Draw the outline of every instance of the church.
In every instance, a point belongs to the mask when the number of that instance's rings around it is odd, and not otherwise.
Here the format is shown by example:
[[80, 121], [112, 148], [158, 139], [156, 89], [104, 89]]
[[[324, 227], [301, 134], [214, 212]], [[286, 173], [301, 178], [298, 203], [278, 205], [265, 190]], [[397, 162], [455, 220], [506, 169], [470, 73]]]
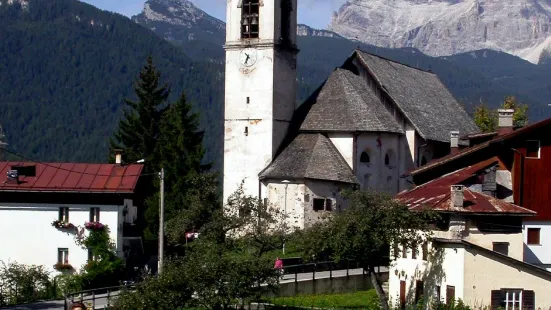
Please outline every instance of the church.
[[405, 172], [448, 154], [459, 146], [461, 136], [478, 132], [477, 126], [435, 74], [402, 64], [358, 50], [354, 51], [305, 102], [296, 107], [297, 71], [297, 0], [227, 0], [225, 91], [223, 196], [225, 201], [243, 183], [245, 194], [259, 198], [287, 214], [289, 224], [297, 228], [303, 228], [319, 219], [327, 212], [339, 211], [344, 205], [341, 190], [352, 187], [382, 191], [393, 195], [412, 186], [403, 176]]

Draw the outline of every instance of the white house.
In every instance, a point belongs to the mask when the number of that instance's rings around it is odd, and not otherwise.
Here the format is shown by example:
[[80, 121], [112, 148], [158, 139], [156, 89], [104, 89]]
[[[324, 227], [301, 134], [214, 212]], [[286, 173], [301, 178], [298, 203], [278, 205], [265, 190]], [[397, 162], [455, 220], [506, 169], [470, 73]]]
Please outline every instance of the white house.
[[77, 272], [89, 259], [89, 252], [76, 244], [75, 239], [80, 234], [86, 234], [85, 224], [89, 222], [107, 225], [110, 230], [110, 237], [115, 244], [118, 255], [123, 258], [132, 250], [140, 250], [141, 238], [127, 236], [124, 231], [124, 227], [132, 227], [137, 216], [136, 199], [136, 192], [143, 165], [59, 163], [0, 162], [0, 174], [6, 177], [0, 184], [0, 259], [3, 263], [15, 262], [31, 265], [42, 265], [52, 272], [56, 272], [54, 264], [69, 265]]
[[457, 131], [462, 135], [479, 132], [475, 124], [435, 74], [408, 66], [357, 50], [299, 107], [295, 106], [297, 82], [296, 44], [297, 0], [227, 0], [227, 13], [224, 160], [224, 202], [244, 180], [245, 193], [265, 200], [287, 212], [293, 225], [304, 228], [309, 219], [319, 217], [321, 213], [340, 208], [340, 188], [355, 185], [395, 193], [408, 188], [409, 184], [399, 176], [407, 171], [450, 152], [450, 131]]
[[434, 224], [431, 239], [413, 249], [397, 245], [392, 251], [396, 258], [389, 271], [389, 298], [394, 306], [402, 306], [417, 302], [422, 296], [426, 305], [431, 305], [430, 301], [438, 301], [449, 304], [460, 299], [467, 305], [475, 308], [488, 306], [494, 309], [501, 307], [507, 310], [514, 309], [547, 309], [551, 304], [551, 296], [548, 291], [551, 286], [551, 272], [537, 266], [524, 262], [523, 220], [536, 216], [536, 212], [496, 198], [482, 192], [487, 175], [493, 175], [491, 168], [500, 162], [496, 156], [487, 160], [455, 171], [397, 195], [398, 200], [408, 205], [412, 211], [427, 208], [437, 212], [443, 217], [440, 222]]

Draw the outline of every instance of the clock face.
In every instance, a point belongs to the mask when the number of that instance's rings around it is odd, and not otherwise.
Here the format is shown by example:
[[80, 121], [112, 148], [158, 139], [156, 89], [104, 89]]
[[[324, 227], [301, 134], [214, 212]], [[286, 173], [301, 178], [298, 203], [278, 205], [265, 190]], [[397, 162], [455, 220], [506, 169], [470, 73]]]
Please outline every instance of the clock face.
[[255, 49], [251, 48], [247, 48], [247, 49], [242, 50], [240, 54], [240, 61], [243, 66], [249, 67], [255, 64], [257, 60], [257, 52]]

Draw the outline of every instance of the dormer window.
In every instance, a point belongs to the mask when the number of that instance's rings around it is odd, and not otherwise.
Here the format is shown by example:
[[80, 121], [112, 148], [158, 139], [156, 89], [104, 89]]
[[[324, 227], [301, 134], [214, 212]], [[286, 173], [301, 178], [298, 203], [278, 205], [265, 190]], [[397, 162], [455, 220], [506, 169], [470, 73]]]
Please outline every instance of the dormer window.
[[243, 0], [241, 10], [242, 10], [241, 29], [241, 37], [246, 39], [259, 37], [259, 6], [260, 8], [259, 0]]

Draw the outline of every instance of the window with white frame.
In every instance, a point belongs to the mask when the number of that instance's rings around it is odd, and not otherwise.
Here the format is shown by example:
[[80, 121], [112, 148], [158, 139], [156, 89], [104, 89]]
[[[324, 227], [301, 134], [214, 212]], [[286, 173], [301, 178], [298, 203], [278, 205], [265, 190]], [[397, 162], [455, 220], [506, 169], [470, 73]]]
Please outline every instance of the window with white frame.
[[539, 159], [541, 154], [540, 153], [540, 141], [536, 140], [527, 140], [526, 143], [526, 158], [528, 158]]
[[67, 223], [69, 222], [69, 208], [67, 207], [60, 207], [59, 210], [59, 221]]
[[68, 264], [69, 262], [69, 252], [68, 248], [58, 248], [58, 255], [57, 262], [63, 264]]
[[498, 290], [493, 290], [491, 298], [492, 304], [492, 309], [501, 308], [505, 310], [533, 310], [535, 305], [535, 296], [534, 291], [521, 289], [520, 288], [514, 289], [505, 288]]
[[100, 220], [100, 208], [96, 207], [92, 207], [94, 208], [90, 208], [90, 213], [89, 222], [99, 222]]
[[520, 310], [522, 305], [522, 290], [505, 290], [505, 301], [504, 299], [505, 305], [505, 310], [513, 310], [518, 309]]

